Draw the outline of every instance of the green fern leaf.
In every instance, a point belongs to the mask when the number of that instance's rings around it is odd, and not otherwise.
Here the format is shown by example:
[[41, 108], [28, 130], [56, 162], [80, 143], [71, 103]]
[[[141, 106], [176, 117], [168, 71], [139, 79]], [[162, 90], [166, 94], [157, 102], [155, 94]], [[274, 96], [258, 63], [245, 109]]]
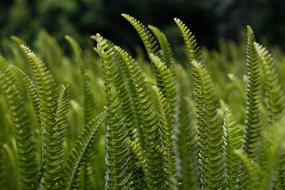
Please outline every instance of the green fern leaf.
[[[159, 49], [159, 47], [156, 40], [155, 39], [148, 29], [139, 21], [133, 17], [129, 15], [125, 14], [122, 14], [122, 15], [135, 29], [139, 35], [147, 51], [149, 58], [153, 55], [160, 56]], [[163, 83], [162, 79], [157, 69], [157, 68], [152, 66], [151, 68], [152, 68], [155, 78], [157, 82], [157, 84], [160, 88], [164, 85], [161, 83]]]
[[242, 137], [243, 133], [242, 129], [239, 125], [232, 121], [232, 116], [230, 111], [227, 105], [224, 109], [224, 133], [226, 152], [226, 163], [228, 179], [227, 186], [231, 189], [239, 189], [239, 183], [237, 179], [239, 179], [239, 175], [241, 162], [239, 156], [234, 153], [234, 151], [241, 148], [242, 144]]
[[4, 93], [8, 107], [11, 119], [13, 123], [16, 142], [17, 147], [18, 159], [20, 170], [20, 189], [36, 189], [37, 178], [38, 170], [38, 163], [36, 159], [36, 149], [34, 140], [32, 134], [32, 130], [29, 118], [27, 114], [27, 108], [25, 107], [24, 100], [15, 81], [13, 73], [8, 66], [4, 58], [2, 56], [0, 59], [0, 83], [3, 94]]
[[21, 69], [18, 67], [14, 65], [10, 65], [10, 66], [15, 72], [18, 76], [23, 82], [28, 93], [29, 97], [30, 97], [33, 104], [33, 107], [36, 114], [37, 122], [37, 123], [40, 128], [40, 102], [37, 90], [35, 85], [31, 78]]
[[[125, 119], [119, 119], [120, 117], [124, 118], [123, 115], [127, 115], [126, 111], [130, 110], [132, 113], [130, 102], [125, 98], [130, 96], [129, 95], [123, 79], [124, 78], [117, 65], [113, 64], [120, 61], [116, 52], [113, 45], [106, 40], [98, 35], [93, 38], [97, 41], [97, 51], [101, 57], [103, 64], [103, 71], [105, 79], [105, 84], [107, 104], [106, 108], [108, 113], [107, 117], [106, 144], [106, 165], [107, 169], [106, 174], [106, 178], [105, 189], [136, 188], [136, 186], [141, 186], [133, 182], [138, 182], [136, 171], [137, 171], [135, 162], [130, 158], [133, 156], [129, 146], [126, 143], [122, 142], [126, 140], [130, 137], [134, 139], [135, 138], [130, 131], [133, 129], [127, 129], [127, 124], [125, 124]], [[116, 101], [123, 102], [120, 106]], [[112, 91], [112, 85], [114, 85], [114, 89]], [[111, 97], [114, 96], [114, 99]]]
[[[91, 82], [91, 73], [87, 68], [87, 67], [82, 58], [83, 54], [82, 49], [81, 49], [79, 44], [71, 37], [67, 35], [68, 36], [65, 36], [66, 40], [68, 41], [73, 51], [74, 56], [77, 64], [78, 63], [79, 64], [81, 75], [83, 86], [83, 94], [84, 116], [84, 125], [86, 125], [91, 119], [95, 117], [95, 111], [94, 111], [96, 107], [95, 104], [95, 100], [92, 93]], [[95, 155], [94, 155], [92, 151], [88, 156], [88, 162], [87, 160], [84, 166], [83, 172], [85, 172], [84, 177], [86, 181], [84, 188], [89, 189], [90, 189], [95, 186], [94, 183], [94, 172], [95, 172], [92, 165], [92, 160], [94, 160]]]
[[189, 92], [190, 84], [187, 74], [182, 66], [177, 65], [177, 69], [178, 89], [180, 89], [178, 94], [179, 98], [178, 100], [179, 106], [179, 111], [178, 115], [179, 121], [178, 125], [176, 129], [177, 136], [178, 168], [178, 177], [180, 185], [179, 184], [179, 189], [187, 190], [190, 186], [194, 189], [199, 189], [200, 184], [200, 180], [199, 155], [200, 149], [198, 137], [197, 125], [195, 119], [195, 112], [193, 104], [190, 100], [190, 90]]
[[152, 36], [147, 28], [139, 21], [133, 17], [129, 15], [125, 14], [122, 14], [123, 17], [133, 26], [140, 36], [148, 53], [148, 55], [153, 54], [157, 55], [156, 54], [159, 48], [156, 41], [153, 36]]
[[[195, 80], [200, 82], [200, 86], [197, 87], [201, 90], [202, 96], [204, 99], [204, 103], [203, 108], [197, 107], [197, 110], [202, 110], [205, 119], [203, 125], [198, 125], [200, 133], [199, 135], [201, 147], [201, 167], [202, 187], [210, 189], [221, 189], [225, 188], [226, 179], [225, 172], [226, 171], [223, 135], [223, 128], [221, 123], [217, 112], [219, 107], [219, 103], [217, 97], [215, 96], [214, 89], [211, 79], [203, 65], [199, 62], [193, 61], [192, 64], [193, 68], [193, 72], [197, 74], [196, 79]], [[197, 88], [195, 91], [198, 92]], [[198, 103], [197, 106], [200, 106]]]
[[162, 58], [164, 62], [165, 62], [167, 66], [170, 70], [174, 77], [175, 77], [175, 65], [174, 63], [172, 51], [169, 43], [164, 33], [160, 31], [157, 27], [149, 25], [150, 30], [153, 32], [157, 39], [161, 49], [162, 53]]
[[188, 60], [190, 63], [195, 60], [196, 61], [201, 62], [201, 54], [197, 45], [197, 43], [195, 37], [188, 27], [180, 20], [181, 19], [176, 18], [174, 20], [176, 23], [182, 35], [185, 42], [186, 47], [186, 51], [188, 59]]
[[172, 119], [172, 129], [175, 124], [176, 118], [175, 118], [177, 110], [177, 96], [176, 81], [172, 74], [171, 73], [170, 69], [167, 68], [167, 65], [164, 64], [159, 57], [156, 56], [152, 54], [150, 57], [152, 61], [157, 69], [161, 78], [160, 90], [162, 91], [163, 95], [166, 99], [166, 101], [169, 107], [170, 111], [170, 116]]
[[40, 110], [41, 126], [43, 142], [44, 151], [42, 154], [44, 159], [42, 165], [43, 173], [43, 177], [41, 180], [41, 184], [48, 189], [55, 187], [58, 184], [54, 184], [53, 178], [55, 177], [53, 171], [58, 165], [55, 154], [61, 154], [61, 151], [56, 148], [62, 144], [61, 139], [57, 139], [54, 143], [54, 136], [57, 132], [56, 121], [57, 97], [57, 89], [55, 81], [50, 72], [46, 66], [41, 59], [34, 54], [29, 48], [22, 44], [21, 47], [28, 59], [31, 66], [37, 90], [39, 94], [40, 104]]
[[247, 44], [247, 72], [248, 80], [247, 89], [246, 118], [245, 125], [244, 140], [243, 149], [246, 154], [247, 152], [249, 159], [255, 159], [257, 154], [256, 150], [259, 139], [261, 128], [261, 113], [259, 109], [260, 100], [261, 96], [260, 81], [260, 72], [259, 65], [257, 61], [257, 56], [254, 47], [254, 40], [255, 42], [254, 34], [251, 28], [248, 25], [247, 30], [247, 35], [248, 39]]
[[168, 181], [170, 190], [171, 189], [175, 189], [177, 188], [176, 163], [176, 156], [174, 150], [174, 141], [172, 137], [173, 131], [173, 120], [172, 122], [171, 112], [166, 100], [161, 93], [158, 88], [153, 89], [155, 90], [157, 97], [160, 109], [160, 116], [161, 120], [162, 130], [163, 148], [165, 149], [166, 161], [166, 165], [168, 176]]
[[68, 125], [69, 127], [68, 120], [66, 114], [68, 113], [69, 109], [69, 96], [67, 88], [63, 85], [60, 85], [58, 91], [58, 97], [57, 104], [55, 128], [57, 129], [53, 134], [51, 138], [50, 139], [52, 143], [53, 141], [53, 150], [55, 151], [52, 160], [51, 158], [52, 163], [56, 164], [56, 167], [52, 170], [47, 171], [47, 176], [54, 176], [50, 179], [45, 179], [51, 184], [53, 184], [52, 189], [62, 189], [64, 185], [63, 182], [64, 175], [63, 172], [64, 150], [63, 142], [64, 142]]
[[150, 176], [147, 181], [148, 187], [151, 189], [166, 189], [166, 174], [164, 170], [164, 163], [161, 155], [156, 151], [156, 147], [160, 147], [162, 143], [160, 139], [161, 135], [159, 131], [160, 131], [159, 121], [156, 112], [155, 104], [153, 101], [151, 90], [146, 82], [146, 79], [141, 69], [137, 64], [125, 51], [119, 51], [128, 69], [129, 74], [131, 79], [135, 85], [135, 89], [137, 96], [137, 106], [139, 109], [139, 114], [142, 125], [141, 127], [142, 131], [142, 139], [141, 145], [142, 149], [145, 153], [146, 160], [148, 164]]
[[279, 78], [277, 74], [273, 59], [270, 53], [263, 47], [259, 44], [255, 42], [254, 47], [256, 51], [259, 58], [260, 62], [262, 65], [265, 78], [267, 106], [268, 116], [268, 122], [269, 126], [274, 122], [278, 121], [281, 117], [284, 111], [284, 93], [280, 83]]

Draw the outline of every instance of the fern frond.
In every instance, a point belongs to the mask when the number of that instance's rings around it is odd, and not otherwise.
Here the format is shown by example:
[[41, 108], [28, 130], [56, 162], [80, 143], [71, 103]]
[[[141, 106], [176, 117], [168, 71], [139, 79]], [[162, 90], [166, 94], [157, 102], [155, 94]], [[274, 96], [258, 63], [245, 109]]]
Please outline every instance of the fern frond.
[[138, 99], [138, 95], [135, 89], [135, 83], [131, 78], [127, 65], [123, 62], [125, 61], [123, 57], [123, 56], [127, 54], [127, 52], [121, 48], [117, 46], [113, 47], [115, 48], [118, 57], [117, 63], [119, 68], [118, 68], [122, 75], [123, 81], [118, 79], [118, 80], [114, 81], [118, 84], [116, 84], [117, 88], [118, 88], [120, 84], [125, 83], [125, 90], [124, 90], [126, 94], [123, 93], [119, 91], [119, 93], [121, 93], [120, 98], [122, 103], [122, 107], [124, 112], [126, 116], [126, 121], [128, 124], [128, 128], [132, 130], [135, 130], [135, 134], [130, 133], [131, 140], [138, 140], [142, 143], [142, 135], [141, 128], [142, 122], [139, 115], [139, 109], [137, 99]]
[[162, 92], [157, 94], [159, 105], [160, 105], [162, 121], [163, 129], [163, 134], [162, 136], [165, 141], [164, 143], [166, 151], [167, 159], [168, 174], [169, 180], [169, 184], [171, 189], [175, 188], [177, 185], [176, 167], [175, 165], [176, 161], [176, 157], [174, 149], [174, 142], [173, 138], [174, 130], [177, 118], [177, 96], [176, 81], [173, 75], [168, 67], [162, 62], [160, 58], [152, 54], [149, 56], [157, 69], [161, 78], [160, 91]]
[[158, 46], [156, 41], [147, 28], [139, 21], [133, 17], [127, 14], [122, 14], [122, 15], [135, 29], [139, 35], [142, 40], [147, 51], [148, 55], [153, 54], [155, 54], [156, 56], [159, 47]]
[[149, 28], [154, 34], [157, 39], [161, 49], [162, 54], [162, 58], [164, 62], [165, 62], [167, 66], [170, 70], [174, 77], [175, 77], [175, 66], [173, 58], [172, 50], [170, 45], [164, 33], [160, 31], [157, 27], [149, 25]]
[[199, 156], [200, 148], [199, 144], [197, 127], [195, 117], [194, 105], [189, 99], [190, 94], [189, 87], [190, 89], [190, 84], [187, 73], [181, 65], [177, 65], [176, 72], [177, 72], [178, 90], [178, 108], [179, 106], [178, 115], [178, 121], [175, 133], [176, 133], [177, 154], [177, 172], [179, 183], [179, 189], [186, 190], [190, 187], [194, 189], [199, 189], [200, 183], [200, 179]]
[[[94, 38], [97, 42], [97, 51], [101, 57], [103, 64], [103, 69], [107, 99], [107, 104], [106, 108], [108, 113], [107, 117], [106, 144], [106, 167], [107, 167], [105, 180], [106, 178], [105, 189], [119, 189], [125, 186], [124, 188], [141, 188], [139, 183], [138, 184], [136, 163], [134, 161], [134, 156], [133, 156], [129, 146], [123, 142], [129, 138], [135, 139], [136, 137], [130, 132], [134, 126], [127, 127], [126, 120], [122, 115], [132, 115], [132, 106], [127, 97], [130, 97], [128, 90], [125, 85], [124, 77], [115, 63], [119, 63], [121, 61], [118, 56], [118, 54], [111, 43], [101, 37], [98, 35]], [[117, 102], [118, 101], [123, 103], [120, 106]], [[112, 85], [116, 88], [112, 90]], [[112, 97], [112, 96], [114, 96], [114, 101]], [[122, 105], [122, 108], [119, 107]]]
[[247, 30], [247, 72], [248, 80], [247, 89], [246, 112], [246, 118], [245, 125], [244, 138], [243, 151], [248, 154], [249, 159], [256, 159], [257, 154], [256, 150], [259, 139], [261, 128], [261, 113], [259, 109], [260, 103], [261, 94], [260, 83], [260, 70], [259, 65], [257, 61], [257, 56], [254, 48], [254, 44], [255, 38], [252, 30], [248, 25]]
[[[84, 127], [91, 119], [95, 117], [95, 111], [94, 111], [96, 107], [94, 98], [91, 89], [92, 91], [91, 84], [91, 73], [87, 68], [87, 67], [82, 58], [83, 55], [82, 50], [79, 44], [72, 37], [67, 35], [65, 38], [67, 40], [71, 47], [76, 61], [76, 64], [79, 64], [83, 86], [83, 94], [84, 116]], [[85, 172], [84, 177], [86, 183], [84, 187], [84, 188], [89, 189], [95, 186], [94, 183], [94, 170], [92, 164], [91, 164], [94, 157], [94, 153], [90, 153], [88, 156], [88, 162], [87, 160], [84, 166], [83, 172]]]
[[57, 95], [57, 88], [56, 83], [50, 72], [47, 67], [40, 58], [35, 55], [29, 48], [22, 44], [21, 47], [28, 59], [31, 66], [37, 90], [39, 94], [40, 102], [40, 110], [41, 126], [43, 142], [44, 151], [42, 154], [44, 159], [42, 165], [43, 173], [43, 177], [41, 180], [41, 184], [45, 186], [48, 189], [57, 185], [53, 183], [54, 174], [49, 171], [52, 171], [58, 166], [54, 159], [55, 154], [61, 154], [56, 145], [63, 144], [58, 138], [58, 141], [54, 142], [54, 135], [57, 131], [56, 124]]
[[28, 94], [31, 99], [36, 116], [38, 126], [40, 127], [40, 102], [37, 90], [35, 85], [31, 78], [21, 69], [18, 67], [14, 65], [10, 65], [10, 66], [15, 72], [18, 76], [23, 82], [27, 91]]
[[284, 147], [285, 143], [284, 138], [285, 134], [284, 125], [285, 118], [283, 116], [280, 120], [273, 123], [273, 126], [266, 128], [262, 131], [263, 133], [263, 137], [265, 140], [265, 144], [261, 144], [260, 146], [264, 146], [266, 147], [264, 155], [265, 157], [266, 162], [262, 163], [260, 163], [264, 165], [260, 165], [264, 171], [264, 176], [262, 180], [262, 184], [261, 185], [263, 190], [269, 189], [274, 186], [274, 189], [284, 189], [285, 185], [284, 164]]
[[[141, 148], [139, 144], [133, 141], [129, 140], [125, 142], [131, 147], [131, 149], [134, 153], [138, 159], [140, 165], [143, 169], [144, 175], [145, 173], [146, 178], [150, 178], [149, 167], [147, 161], [143, 155], [144, 155], [144, 151]], [[146, 181], [150, 181], [152, 179], [146, 179]]]
[[172, 137], [173, 131], [173, 117], [172, 119], [170, 108], [165, 97], [163, 97], [163, 95], [158, 88], [154, 88], [157, 97], [160, 110], [160, 114], [162, 129], [162, 133], [163, 147], [165, 150], [166, 161], [166, 165], [168, 176], [169, 189], [173, 189], [177, 188], [176, 161], [176, 156], [174, 150], [174, 141]]
[[[201, 110], [205, 119], [199, 123], [203, 125], [198, 125], [199, 130], [199, 134], [201, 149], [201, 175], [202, 187], [205, 187], [209, 189], [215, 189], [224, 188], [226, 184], [225, 171], [226, 171], [223, 135], [223, 127], [217, 112], [219, 107], [219, 103], [217, 98], [214, 92], [214, 88], [211, 80], [209, 75], [203, 65], [199, 62], [193, 61], [192, 64], [193, 68], [193, 72], [196, 73], [195, 80], [200, 82], [199, 90], [201, 89], [202, 96], [204, 99], [204, 104], [201, 105], [197, 103], [197, 110]], [[199, 91], [196, 88], [195, 92]], [[202, 108], [199, 106], [203, 106]]]
[[278, 121], [281, 117], [284, 111], [284, 93], [279, 80], [272, 56], [264, 47], [259, 44], [255, 42], [254, 43], [254, 47], [256, 51], [259, 58], [260, 62], [262, 65], [265, 78], [266, 99], [267, 103], [268, 121], [269, 127], [274, 122]]
[[[156, 40], [155, 39], [148, 29], [139, 21], [133, 17], [129, 15], [125, 14], [122, 14], [122, 15], [135, 29], [139, 35], [147, 51], [149, 57], [149, 59], [151, 55], [154, 55], [159, 56], [159, 47]], [[151, 68], [152, 68], [158, 86], [161, 87], [162, 85], [162, 80], [157, 68], [152, 66]]]
[[32, 130], [29, 118], [27, 112], [27, 108], [25, 107], [24, 100], [20, 92], [18, 87], [15, 82], [15, 77], [14, 79], [13, 73], [8, 66], [4, 58], [0, 56], [0, 82], [1, 88], [6, 100], [8, 107], [11, 119], [13, 123], [14, 130], [17, 148], [19, 166], [20, 168], [20, 185], [22, 189], [36, 189], [36, 177], [38, 173], [38, 163], [36, 157], [36, 149], [34, 140], [32, 134]]
[[225, 139], [226, 157], [226, 161], [227, 173], [228, 177], [227, 186], [231, 189], [238, 189], [239, 185], [239, 181], [238, 183], [241, 162], [239, 157], [233, 152], [236, 150], [241, 148], [242, 144], [242, 136], [243, 132], [241, 127], [239, 125], [232, 121], [232, 116], [230, 111], [227, 105], [224, 109], [224, 124], [223, 124]]
[[54, 185], [48, 188], [55, 189], [62, 189], [64, 185], [63, 183], [64, 173], [63, 175], [64, 148], [63, 143], [65, 139], [67, 129], [69, 125], [68, 123], [67, 114], [69, 110], [69, 96], [67, 88], [63, 85], [60, 85], [58, 89], [57, 109], [56, 112], [55, 118], [56, 122], [55, 123], [55, 127], [57, 130], [55, 131], [50, 139], [53, 144], [53, 156], [50, 160], [52, 164], [53, 164], [52, 169], [47, 164], [47, 176], [52, 176], [52, 178], [50, 179], [46, 178], [47, 182], [49, 182], [49, 184], [53, 184]]
[[161, 146], [159, 121], [157, 115], [155, 105], [153, 101], [152, 94], [151, 90], [146, 81], [146, 78], [138, 65], [127, 53], [123, 51], [119, 51], [128, 69], [129, 74], [131, 79], [135, 85], [135, 89], [137, 96], [137, 106], [139, 110], [139, 114], [142, 125], [141, 126], [142, 139], [141, 146], [145, 153], [146, 160], [149, 166], [150, 177], [148, 179], [151, 181], [147, 181], [148, 187], [151, 189], [166, 189], [166, 174], [164, 168], [164, 163], [161, 154], [156, 151], [156, 147]]
[[105, 122], [106, 116], [106, 112], [104, 111], [91, 120], [83, 130], [80, 136], [76, 142], [75, 143], [69, 156], [68, 157], [67, 161], [67, 165], [64, 170], [65, 178], [64, 182], [66, 190], [76, 189], [78, 187], [78, 183], [80, 171], [80, 168], [84, 163], [87, 158], [87, 156], [90, 152], [96, 136], [99, 127], [101, 127]]
[[167, 65], [166, 65], [162, 62], [160, 58], [152, 54], [151, 53], [150, 57], [152, 61], [157, 69], [161, 78], [160, 90], [162, 91], [163, 95], [166, 99], [166, 101], [168, 104], [170, 111], [170, 117], [172, 117], [172, 125], [174, 125], [176, 120], [175, 115], [176, 117], [177, 107], [177, 96], [176, 81], [172, 74], [171, 73], [170, 69], [167, 68]]
[[195, 60], [196, 61], [201, 62], [201, 54], [197, 45], [197, 43], [194, 35], [186, 25], [185, 23], [178, 18], [175, 18], [174, 20], [176, 23], [183, 37], [186, 47], [186, 49], [188, 60], [190, 63]]
[[25, 41], [18, 36], [16, 36], [12, 35], [11, 38], [19, 47], [21, 44], [26, 44]]
[[124, 117], [120, 117], [116, 108], [119, 105], [110, 105], [113, 107], [109, 114], [109, 121], [107, 122], [106, 141], [106, 156], [105, 154], [106, 163], [105, 189], [109, 190], [116, 189], [130, 189], [134, 185], [132, 179], [134, 178], [131, 166], [131, 160], [132, 160], [130, 147], [125, 143], [125, 140], [128, 140], [126, 125]]
[[81, 61], [82, 51], [79, 45], [76, 40], [74, 40], [71, 36], [67, 35], [66, 34], [65, 38], [68, 42], [71, 47], [75, 57], [77, 61]]

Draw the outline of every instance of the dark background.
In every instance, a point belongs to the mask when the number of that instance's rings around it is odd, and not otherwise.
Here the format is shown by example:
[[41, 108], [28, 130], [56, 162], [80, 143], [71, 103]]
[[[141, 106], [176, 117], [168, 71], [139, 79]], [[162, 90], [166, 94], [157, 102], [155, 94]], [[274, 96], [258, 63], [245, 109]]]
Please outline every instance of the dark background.
[[184, 21], [192, 30], [197, 36], [199, 43], [210, 48], [215, 48], [220, 39], [225, 39], [238, 40], [240, 32], [248, 24], [252, 26], [257, 36], [266, 38], [269, 44], [273, 44], [285, 48], [285, 0], [16, 0], [12, 1], [6, 0], [0, 1], [0, 35], [1, 39], [6, 39], [12, 35], [17, 35], [24, 39], [31, 45], [36, 38], [39, 32], [44, 29], [54, 36], [63, 44], [65, 34], [71, 35], [83, 45], [89, 36], [98, 32], [120, 45], [126, 47], [133, 47], [140, 44], [138, 36], [131, 26], [119, 14], [126, 13], [132, 15], [146, 24], [151, 24], [156, 26], [166, 33], [169, 38], [171, 43], [177, 44], [181, 43], [180, 35], [174, 24], [173, 18], [178, 17]]

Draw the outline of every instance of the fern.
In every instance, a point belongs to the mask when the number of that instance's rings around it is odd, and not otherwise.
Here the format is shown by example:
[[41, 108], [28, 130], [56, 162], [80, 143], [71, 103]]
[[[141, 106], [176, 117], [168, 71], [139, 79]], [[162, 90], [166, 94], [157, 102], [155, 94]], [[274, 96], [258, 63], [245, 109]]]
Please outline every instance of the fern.
[[[152, 55], [160, 56], [159, 55], [159, 47], [157, 42], [153, 36], [147, 28], [139, 21], [133, 17], [129, 15], [125, 14], [122, 14], [122, 15], [135, 29], [139, 35], [143, 43], [150, 59]], [[162, 82], [163, 82], [159, 73], [156, 67], [152, 67], [158, 87], [162, 88]], [[166, 63], [169, 64], [171, 63]]]
[[261, 65], [262, 65], [265, 78], [266, 92], [267, 109], [268, 113], [268, 121], [269, 127], [274, 122], [279, 121], [284, 111], [284, 95], [283, 90], [280, 83], [279, 78], [277, 74], [276, 69], [274, 65], [273, 59], [271, 55], [264, 47], [259, 44], [255, 42], [254, 47], [256, 51], [260, 61]]
[[172, 189], [176, 188], [177, 184], [176, 167], [175, 162], [176, 164], [176, 156], [174, 150], [174, 143], [172, 137], [173, 130], [172, 127], [172, 123], [173, 123], [171, 115], [170, 109], [165, 98], [163, 96], [159, 89], [155, 89], [157, 96], [160, 109], [160, 113], [162, 129], [162, 140], [164, 141], [163, 146], [164, 144], [163, 149], [165, 150], [166, 160], [166, 165], [168, 177], [168, 183], [170, 187], [168, 188]]
[[[223, 143], [223, 129], [217, 112], [219, 107], [219, 104], [216, 97], [214, 93], [214, 88], [210, 78], [206, 70], [201, 63], [193, 61], [192, 63], [193, 67], [193, 72], [197, 73], [196, 80], [201, 82], [199, 89], [201, 89], [202, 96], [205, 100], [204, 104], [202, 108], [198, 107], [197, 110], [203, 110], [205, 119], [204, 121], [204, 125], [198, 125], [200, 133], [201, 154], [202, 154], [201, 158], [202, 182], [202, 188], [214, 189], [225, 188], [225, 159]], [[197, 104], [197, 106], [202, 106], [198, 104]]]
[[21, 189], [36, 189], [36, 176], [38, 172], [38, 163], [36, 159], [36, 149], [34, 140], [32, 135], [32, 131], [29, 117], [28, 117], [26, 108], [24, 104], [24, 100], [15, 81], [13, 74], [8, 65], [2, 56], [0, 59], [0, 83], [3, 94], [4, 93], [10, 114], [11, 119], [13, 123], [14, 130], [17, 148], [19, 166], [20, 168], [20, 181]]
[[[84, 116], [84, 128], [92, 118], [94, 118], [96, 112], [94, 111], [96, 107], [95, 102], [95, 100], [92, 93], [91, 82], [91, 72], [87, 69], [87, 65], [84, 62], [82, 58], [83, 54], [82, 50], [79, 45], [72, 37], [66, 35], [66, 39], [69, 43], [72, 48], [76, 63], [79, 64], [81, 75], [83, 86], [83, 94]], [[95, 186], [94, 183], [94, 173], [95, 173], [94, 169], [92, 165], [92, 161], [94, 160], [95, 154], [96, 153], [92, 152], [88, 155], [88, 161], [86, 161], [83, 171], [85, 174], [84, 178], [85, 178], [87, 183], [84, 187], [90, 189]]]
[[[114, 63], [118, 58], [113, 46], [113, 45], [98, 35], [94, 37], [97, 42], [97, 51], [101, 57], [103, 62], [103, 70], [105, 77], [105, 86], [107, 106], [106, 108], [108, 113], [107, 117], [106, 142], [106, 164], [107, 168], [105, 180], [106, 180], [105, 189], [118, 189], [123, 187], [128, 189], [129, 188], [137, 186], [137, 184], [132, 184], [132, 181], [137, 181], [136, 176], [136, 169], [134, 168], [135, 164], [132, 160], [132, 156], [130, 148], [124, 141], [128, 139], [128, 131], [124, 123], [125, 119], [120, 119], [120, 106], [118, 102], [117, 104], [116, 98], [117, 94], [119, 99], [124, 100], [124, 97], [127, 96], [126, 91], [123, 86], [124, 82], [122, 81], [123, 77], [120, 77], [118, 69]], [[112, 85], [113, 83], [117, 92], [112, 92]], [[130, 104], [124, 106], [124, 102], [122, 109], [130, 107]]]
[[190, 63], [195, 60], [196, 61], [201, 62], [201, 54], [197, 45], [197, 43], [195, 37], [188, 27], [186, 26], [184, 22], [177, 18], [174, 19], [182, 35], [185, 42], [186, 47], [186, 51], [188, 60]]
[[199, 189], [200, 183], [200, 175], [199, 160], [198, 160], [200, 148], [198, 140], [197, 124], [195, 118], [193, 102], [189, 100], [190, 92], [189, 90], [190, 86], [189, 82], [188, 77], [185, 71], [181, 66], [177, 65], [178, 67], [176, 68], [177, 74], [179, 93], [179, 114], [178, 112], [179, 122], [177, 128], [177, 148], [178, 156], [177, 154], [178, 165], [178, 169], [177, 173], [180, 184], [179, 189], [188, 189], [189, 187], [193, 187], [193, 189]]
[[175, 79], [171, 73], [170, 69], [168, 69], [166, 65], [156, 56], [154, 55], [150, 55], [150, 57], [152, 61], [157, 69], [162, 81], [160, 85], [160, 88], [164, 96], [169, 107], [172, 119], [172, 125], [176, 124], [175, 123], [176, 118], [175, 118], [177, 99], [177, 94], [176, 83], [175, 85], [176, 80]]
[[121, 51], [120, 53], [128, 69], [131, 79], [134, 83], [137, 96], [138, 96], [137, 101], [137, 105], [139, 109], [139, 113], [140, 119], [142, 123], [142, 130], [143, 134], [142, 143], [142, 149], [144, 150], [147, 163], [148, 163], [149, 169], [150, 178], [148, 178], [147, 183], [149, 188], [152, 189], [160, 188], [165, 188], [166, 184], [165, 182], [166, 174], [163, 169], [164, 167], [164, 163], [162, 159], [162, 155], [156, 151], [156, 147], [161, 147], [160, 135], [161, 137], [159, 123], [155, 109], [156, 111], [155, 105], [152, 98], [151, 91], [146, 83], [146, 79], [141, 70], [135, 61], [125, 52]]
[[235, 152], [233, 151], [240, 149], [242, 145], [242, 127], [237, 124], [237, 123], [232, 121], [232, 115], [227, 105], [224, 109], [224, 128], [226, 155], [226, 161], [227, 173], [228, 177], [227, 186], [231, 189], [236, 190], [234, 189], [239, 189], [239, 180], [238, 182], [241, 162], [239, 156], [235, 154]]
[[159, 47], [158, 46], [156, 41], [153, 36], [152, 36], [147, 28], [139, 21], [133, 17], [129, 15], [125, 14], [122, 14], [123, 17], [133, 26], [140, 36], [148, 53], [148, 55], [155, 54], [155, 56], [157, 52]]
[[170, 45], [164, 33], [161, 32], [157, 27], [150, 25], [149, 24], [149, 28], [154, 34], [157, 39], [161, 49], [161, 52], [163, 60], [166, 64], [168, 68], [174, 76], [175, 78], [175, 66], [173, 58], [172, 50]]
[[54, 79], [50, 73], [46, 66], [41, 59], [36, 56], [31, 50], [24, 45], [21, 46], [31, 65], [32, 70], [37, 90], [39, 94], [40, 104], [40, 110], [41, 126], [43, 142], [44, 151], [42, 154], [44, 159], [42, 163], [43, 171], [43, 178], [41, 178], [41, 183], [45, 188], [50, 189], [58, 186], [58, 182], [53, 180], [57, 176], [56, 168], [61, 167], [60, 157], [61, 152], [57, 149], [62, 145], [62, 136], [53, 136], [57, 133], [62, 133], [59, 128], [56, 127], [56, 121], [57, 97], [56, 84]]
[[[105, 189], [166, 189], [201, 189], [205, 190], [228, 189], [238, 190], [285, 189], [285, 180], [284, 115], [284, 98], [282, 82], [284, 77], [279, 78], [271, 53], [256, 42], [252, 29], [247, 27], [247, 58], [246, 62], [247, 74], [243, 75], [241, 49], [233, 43], [223, 42], [218, 51], [199, 49], [195, 37], [186, 24], [179, 19], [174, 19], [184, 39], [188, 65], [180, 65], [173, 55], [171, 47], [165, 34], [159, 29], [150, 25], [146, 28], [140, 21], [129, 15], [121, 15], [134, 27], [144, 44], [148, 57], [146, 61], [141, 55], [135, 60], [124, 50], [98, 34], [90, 37], [95, 41], [97, 56], [92, 50], [81, 48], [73, 38], [65, 36], [72, 50], [72, 56], [65, 55], [55, 39], [46, 33], [41, 33], [36, 44], [39, 55], [43, 55], [43, 60], [30, 50], [20, 38], [12, 36], [13, 43], [5, 42], [3, 47], [9, 61], [15, 65], [8, 64], [4, 58], [0, 57], [0, 176], [0, 189]], [[282, 64], [277, 66], [281, 73], [285, 68]], [[283, 61], [283, 56], [279, 53], [277, 60]], [[246, 89], [242, 83], [247, 83]], [[16, 49], [15, 44], [21, 47]]]
[[251, 28], [248, 25], [247, 30], [247, 70], [248, 80], [247, 89], [246, 118], [245, 125], [244, 140], [243, 149], [250, 159], [256, 159], [257, 153], [256, 155], [256, 150], [259, 139], [261, 128], [261, 116], [259, 108], [260, 100], [260, 72], [259, 65], [257, 61], [257, 56], [254, 47], [254, 40], [255, 42], [254, 34]]
[[[10, 66], [15, 72], [18, 76], [23, 82], [27, 91], [28, 94], [32, 102], [35, 114], [36, 114], [36, 120], [39, 127], [40, 125], [40, 102], [37, 90], [35, 85], [31, 78], [21, 69], [18, 67], [14, 65], [10, 65]], [[39, 130], [41, 130], [40, 128]]]

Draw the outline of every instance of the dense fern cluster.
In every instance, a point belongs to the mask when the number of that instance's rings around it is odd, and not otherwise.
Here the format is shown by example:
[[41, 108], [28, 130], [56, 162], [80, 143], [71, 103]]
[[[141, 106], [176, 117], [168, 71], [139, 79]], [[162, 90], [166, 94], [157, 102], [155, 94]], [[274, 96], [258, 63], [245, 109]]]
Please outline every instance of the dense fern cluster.
[[[53, 38], [44, 32], [38, 42], [39, 55], [35, 54], [24, 41], [16, 37], [12, 37], [13, 43], [7, 43], [4, 54], [6, 58], [0, 58], [0, 180], [1, 189], [129, 189], [137, 190], [146, 189], [199, 189], [206, 190], [229, 189], [233, 190], [240, 189], [285, 189], [285, 131], [283, 127], [284, 95], [282, 83], [283, 79], [278, 77], [277, 70], [271, 55], [264, 47], [256, 42], [252, 29], [247, 27], [246, 60], [240, 57], [240, 49], [229, 43], [221, 46], [222, 53], [199, 49], [195, 37], [188, 27], [178, 18], [174, 19], [185, 42], [185, 52], [187, 56], [187, 66], [181, 65], [174, 59], [171, 47], [164, 33], [154, 26], [145, 26], [133, 17], [123, 13], [122, 16], [133, 26], [142, 40], [148, 55], [147, 61], [142, 57], [135, 59], [125, 50], [99, 34], [90, 37], [95, 43], [94, 51], [82, 50], [77, 42], [68, 35], [66, 38], [73, 52], [73, 58], [66, 57]], [[245, 75], [241, 74], [244, 67], [247, 71]]]

